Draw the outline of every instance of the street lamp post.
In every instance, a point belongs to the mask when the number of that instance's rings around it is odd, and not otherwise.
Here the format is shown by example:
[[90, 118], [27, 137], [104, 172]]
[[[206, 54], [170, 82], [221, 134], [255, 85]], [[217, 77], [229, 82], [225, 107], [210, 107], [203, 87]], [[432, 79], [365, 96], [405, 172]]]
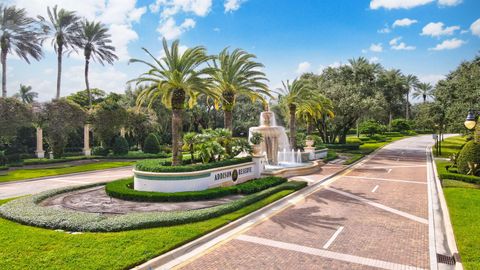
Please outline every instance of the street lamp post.
[[466, 119], [464, 123], [465, 128], [469, 130], [474, 130], [475, 128], [474, 137], [475, 142], [479, 142], [480, 137], [478, 133], [480, 133], [480, 130], [476, 129], [477, 125], [477, 121], [478, 117], [480, 114], [480, 110], [469, 110]]

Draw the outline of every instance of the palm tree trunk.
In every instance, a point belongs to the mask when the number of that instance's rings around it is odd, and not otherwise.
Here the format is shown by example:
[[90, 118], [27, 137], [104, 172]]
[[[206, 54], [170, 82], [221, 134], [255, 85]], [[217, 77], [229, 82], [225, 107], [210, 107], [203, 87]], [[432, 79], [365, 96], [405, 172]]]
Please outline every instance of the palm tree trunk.
[[393, 115], [392, 117], [392, 111], [389, 111], [389, 119], [388, 126], [388, 130], [391, 131], [391, 125], [392, 119]]
[[407, 91], [406, 96], [406, 120], [410, 119], [409, 118], [409, 91]]
[[426, 97], [427, 97], [424, 93], [423, 98], [423, 102], [425, 105], [426, 101]]
[[57, 58], [57, 80], [56, 99], [59, 99], [60, 97], [61, 80], [62, 66], [62, 61], [63, 45], [59, 45], [58, 47]]
[[89, 85], [88, 75], [89, 71], [89, 57], [86, 57], [85, 62], [85, 72], [84, 70], [85, 80], [86, 88], [88, 96], [89, 108], [93, 107], [92, 106], [92, 97]]
[[1, 57], [2, 73], [2, 97], [5, 98], [7, 97], [6, 80], [6, 65], [7, 51], [2, 49], [1, 52]]
[[181, 151], [182, 131], [182, 109], [173, 109], [172, 112], [172, 165], [174, 166], [181, 165], [182, 159]]
[[290, 130], [290, 145], [292, 149], [295, 149], [296, 147], [296, 123], [295, 118], [296, 106], [295, 104], [291, 104], [289, 105], [290, 117], [290, 122], [289, 126]]
[[226, 129], [230, 129], [228, 130], [233, 131], [233, 121], [232, 110], [224, 110], [224, 128]]

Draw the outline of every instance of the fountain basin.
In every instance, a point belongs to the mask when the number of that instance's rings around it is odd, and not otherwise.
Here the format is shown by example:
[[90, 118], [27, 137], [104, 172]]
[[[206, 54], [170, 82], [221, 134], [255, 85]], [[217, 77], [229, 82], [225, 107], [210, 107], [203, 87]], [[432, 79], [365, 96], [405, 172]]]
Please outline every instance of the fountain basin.
[[316, 160], [306, 163], [301, 163], [289, 164], [293, 166], [287, 167], [282, 167], [273, 165], [269, 165], [265, 166], [265, 171], [263, 171], [262, 176], [269, 176], [288, 177], [305, 175], [314, 173], [320, 170], [325, 163], [320, 160]]

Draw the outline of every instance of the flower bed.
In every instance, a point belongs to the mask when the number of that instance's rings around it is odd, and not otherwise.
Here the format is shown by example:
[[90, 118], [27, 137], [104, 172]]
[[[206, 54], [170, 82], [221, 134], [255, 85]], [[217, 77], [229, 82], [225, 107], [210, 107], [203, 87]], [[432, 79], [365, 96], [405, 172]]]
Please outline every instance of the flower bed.
[[133, 179], [131, 178], [119, 180], [107, 183], [105, 188], [106, 192], [109, 196], [125, 200], [159, 202], [170, 202], [191, 201], [212, 199], [234, 194], [251, 194], [286, 182], [288, 179], [277, 177], [266, 177], [264, 178], [251, 180], [234, 186], [213, 188], [201, 191], [183, 192], [175, 192], [171, 193], [163, 192], [154, 192], [138, 191], [133, 189]]
[[261, 200], [271, 195], [284, 190], [297, 190], [306, 186], [307, 182], [298, 182], [294, 181], [281, 184], [271, 188], [246, 196], [242, 198], [225, 204], [207, 208], [187, 211], [167, 212], [134, 213], [122, 215], [101, 215], [94, 213], [77, 212], [72, 210], [58, 209], [40, 206], [38, 203], [45, 199], [62, 193], [96, 186], [104, 184], [96, 184], [78, 187], [74, 187], [52, 190], [28, 197], [19, 198], [0, 206], [0, 216], [4, 218], [24, 224], [34, 226], [52, 229], [61, 229], [71, 231], [105, 232], [130, 230], [182, 224], [205, 220], [238, 210], [246, 206]]

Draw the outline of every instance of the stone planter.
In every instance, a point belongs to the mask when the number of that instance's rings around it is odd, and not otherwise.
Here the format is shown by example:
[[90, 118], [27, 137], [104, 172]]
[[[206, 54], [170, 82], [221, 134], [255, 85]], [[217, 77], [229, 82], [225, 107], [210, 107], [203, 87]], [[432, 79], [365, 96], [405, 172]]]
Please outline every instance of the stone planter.
[[262, 154], [261, 151], [262, 149], [260, 144], [256, 144], [258, 145], [253, 145], [252, 150], [253, 150], [253, 154], [254, 156], [258, 156]]
[[305, 143], [307, 147], [312, 147], [314, 144], [314, 140], [306, 140]]

